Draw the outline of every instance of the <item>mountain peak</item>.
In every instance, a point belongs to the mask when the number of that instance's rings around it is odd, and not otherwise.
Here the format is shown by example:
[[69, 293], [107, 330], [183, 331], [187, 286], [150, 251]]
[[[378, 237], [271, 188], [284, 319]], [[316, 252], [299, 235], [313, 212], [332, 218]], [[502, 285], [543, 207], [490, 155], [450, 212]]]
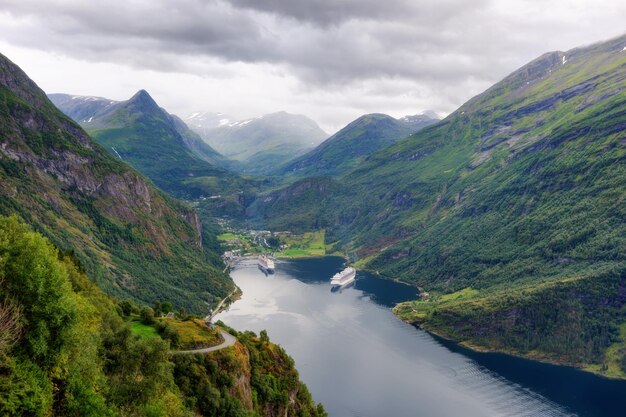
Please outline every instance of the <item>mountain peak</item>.
[[403, 138], [415, 133], [424, 127], [437, 121], [424, 115], [410, 116], [399, 119], [380, 113], [372, 113], [360, 116], [325, 141], [319, 146], [302, 156], [291, 161], [276, 172], [301, 176], [334, 176], [349, 172], [374, 153], [385, 147]]
[[351, 127], [359, 125], [367, 125], [375, 123], [388, 123], [393, 124], [396, 120], [396, 119], [388, 115], [381, 113], [369, 113], [371, 114], [366, 114], [359, 117], [347, 125], [346, 127]]
[[441, 115], [440, 117], [439, 114], [432, 110], [426, 110], [421, 113], [422, 116], [426, 116], [432, 119], [437, 119], [437, 120], [441, 119]]
[[4, 86], [22, 99], [37, 107], [45, 105], [48, 101], [46, 98], [45, 93], [28, 77], [24, 71], [4, 55], [0, 54], [0, 86]]
[[140, 89], [133, 97], [133, 98], [138, 97], [151, 98], [150, 94], [144, 89]]
[[160, 108], [155, 101], [145, 89], [141, 89], [134, 95], [129, 99], [127, 103], [133, 105], [137, 106], [144, 110], [152, 109], [156, 110]]

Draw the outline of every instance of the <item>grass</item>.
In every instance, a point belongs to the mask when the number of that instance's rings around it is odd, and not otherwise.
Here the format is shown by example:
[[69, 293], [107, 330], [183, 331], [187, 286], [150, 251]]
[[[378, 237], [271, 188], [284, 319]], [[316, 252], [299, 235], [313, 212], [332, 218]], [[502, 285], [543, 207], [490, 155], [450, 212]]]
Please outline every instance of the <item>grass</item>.
[[419, 321], [427, 318], [437, 309], [447, 305], [454, 305], [458, 302], [462, 302], [477, 297], [480, 292], [476, 290], [469, 287], [452, 293], [439, 295], [435, 294], [431, 294], [428, 299], [416, 301], [411, 301], [399, 304], [393, 311], [402, 319], [409, 322]]
[[223, 233], [218, 235], [217, 238], [220, 241], [227, 241], [232, 240], [238, 238], [240, 238], [240, 236], [234, 234], [234, 233], [226, 232], [228, 233]]
[[[202, 348], [216, 345], [224, 341], [218, 331], [208, 327], [202, 319], [194, 319], [182, 321], [177, 319], [162, 318], [157, 321], [164, 323], [178, 334], [179, 340], [177, 349], [184, 350]], [[158, 324], [152, 325], [147, 325], [141, 322], [139, 317], [135, 316], [130, 321], [132, 333], [140, 336], [145, 339], [161, 337], [157, 329]]]
[[137, 319], [133, 319], [130, 324], [131, 324], [131, 329], [132, 333], [140, 336], [145, 339], [149, 339], [161, 336], [158, 333], [156, 328], [152, 326], [144, 324]]
[[453, 300], [458, 301], [473, 298], [479, 294], [479, 291], [476, 290], [469, 287], [463, 289], [449, 294], [445, 294], [439, 297], [442, 302], [447, 301], [451, 301]]
[[319, 231], [307, 232], [301, 235], [294, 235], [283, 237], [281, 237], [281, 242], [290, 246], [286, 249], [277, 253], [276, 256], [281, 257], [295, 258], [304, 257], [314, 257], [326, 255], [325, 234], [324, 229]]
[[173, 319], [161, 319], [174, 329], [175, 329], [179, 336], [179, 349], [183, 350], [188, 349], [193, 349], [207, 347], [216, 345], [222, 342], [222, 338], [217, 331], [208, 327], [202, 319], [195, 319], [184, 321]]

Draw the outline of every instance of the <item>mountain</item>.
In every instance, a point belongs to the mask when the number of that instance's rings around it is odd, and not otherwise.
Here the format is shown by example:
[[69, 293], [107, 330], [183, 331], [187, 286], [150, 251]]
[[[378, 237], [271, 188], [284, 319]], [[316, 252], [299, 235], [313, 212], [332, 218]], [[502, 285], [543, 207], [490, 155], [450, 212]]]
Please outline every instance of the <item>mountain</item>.
[[[424, 300], [403, 304], [395, 310], [401, 317], [450, 338], [484, 349], [494, 349], [582, 367], [610, 375], [626, 375], [626, 335], [620, 331], [626, 324], [626, 97], [626, 36], [565, 52], [546, 53], [469, 101], [444, 120], [378, 152], [354, 170], [338, 179], [338, 192], [315, 203], [322, 210], [311, 210], [309, 222], [327, 228], [328, 239], [359, 260], [358, 265], [418, 286], [428, 293]], [[295, 195], [282, 195], [281, 215], [307, 212]], [[256, 211], [271, 219], [276, 212], [262, 195], [255, 204], [264, 206]]]
[[[106, 296], [73, 261], [71, 256], [60, 254], [49, 241], [17, 220], [0, 216], [0, 317], [0, 357], [3, 363], [0, 378], [0, 414], [7, 416], [148, 416], [181, 417], [197, 415], [212, 416], [296, 416], [327, 417], [323, 406], [314, 403], [308, 389], [300, 380], [293, 361], [281, 347], [270, 342], [267, 333], [237, 332], [224, 326], [207, 327], [203, 320], [189, 316], [182, 311], [172, 312], [173, 317], [161, 317], [150, 307], [140, 308], [127, 300], [119, 302]], [[230, 333], [234, 345], [210, 353], [198, 354], [172, 354], [172, 350], [182, 350], [217, 344], [226, 332]], [[158, 303], [160, 309], [168, 303]]]
[[317, 230], [331, 225], [334, 217], [332, 209], [332, 196], [341, 192], [341, 185], [331, 177], [307, 177], [293, 182], [287, 186], [265, 193], [262, 197], [254, 199], [246, 208], [246, 218], [254, 225], [260, 228], [268, 228], [272, 230], [288, 230], [294, 232], [302, 232], [310, 230]]
[[203, 139], [210, 145], [226, 157], [239, 161], [242, 165], [241, 172], [260, 174], [264, 174], [313, 148], [327, 138], [327, 134], [312, 120], [302, 115], [295, 115], [284, 112], [278, 112], [252, 119], [228, 123], [207, 131], [197, 128], [187, 120], [191, 127], [201, 134]]
[[359, 117], [314, 149], [290, 162], [279, 170], [284, 174], [294, 174], [300, 176], [336, 175], [350, 171], [359, 165], [373, 153], [401, 139], [417, 132], [423, 128], [437, 122], [439, 119], [430, 114], [410, 116], [398, 119], [382, 114], [370, 114]]
[[119, 103], [120, 102], [100, 97], [88, 96], [81, 96], [65, 94], [49, 94], [48, 97], [53, 103], [67, 115], [79, 123], [89, 123], [94, 116], [105, 111], [109, 108]]
[[[5, 57], [0, 56], [0, 214], [7, 215], [17, 214], [49, 239], [65, 253], [70, 253], [104, 290], [119, 297], [136, 299], [150, 304], [157, 300], [169, 300], [178, 306], [200, 314], [232, 290], [234, 283], [222, 272], [223, 266], [219, 256], [219, 246], [213, 236], [203, 229], [196, 213], [188, 207], [166, 196], [141, 175], [93, 141], [80, 126], [60, 112], [28, 76]], [[137, 98], [151, 103], [144, 93]]]
[[141, 90], [127, 101], [117, 102], [89, 97], [71, 96], [57, 94], [49, 96], [59, 108], [82, 125], [92, 137], [114, 155], [128, 163], [152, 180], [158, 186], [172, 195], [183, 198], [196, 198], [218, 194], [232, 190], [239, 191], [244, 185], [243, 179], [220, 167], [228, 164], [225, 158], [208, 145], [177, 116], [171, 115], [161, 108], [145, 90]]
[[184, 122], [191, 127], [191, 128], [202, 136], [207, 132], [218, 127], [234, 123], [235, 121], [232, 117], [222, 113], [216, 112], [195, 112], [184, 118]]

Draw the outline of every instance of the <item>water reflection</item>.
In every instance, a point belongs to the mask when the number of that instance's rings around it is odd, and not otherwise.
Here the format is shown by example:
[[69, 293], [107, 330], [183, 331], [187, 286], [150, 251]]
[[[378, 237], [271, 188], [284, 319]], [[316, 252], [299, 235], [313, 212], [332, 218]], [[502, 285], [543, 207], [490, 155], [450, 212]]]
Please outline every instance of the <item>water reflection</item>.
[[[275, 275], [267, 277], [258, 270], [252, 262], [239, 265], [231, 275], [244, 292], [243, 298], [217, 318], [236, 328], [258, 331], [267, 329], [272, 340], [282, 344], [294, 358], [303, 379], [308, 385], [316, 400], [324, 403], [331, 417], [362, 416], [366, 417], [463, 416], [592, 416], [621, 415], [606, 412], [612, 408], [581, 407], [581, 402], [568, 401], [566, 397], [555, 395], [553, 389], [543, 386], [542, 373], [553, 370], [547, 365], [526, 361], [537, 366], [525, 376], [516, 359], [503, 355], [495, 367], [490, 355], [478, 354], [448, 345], [424, 332], [397, 320], [389, 310], [395, 303], [416, 298], [417, 292], [415, 288], [384, 280], [360, 271], [353, 287], [331, 293], [329, 278], [343, 267], [341, 258], [321, 258], [277, 263]], [[571, 369], [554, 367], [561, 373], [561, 378], [549, 379], [549, 384], [558, 384], [568, 392], [577, 388], [576, 382], [572, 382]], [[615, 412], [626, 392], [625, 384], [612, 383], [619, 387], [617, 395], [608, 400]], [[584, 404], [597, 402], [597, 398], [586, 398]]]

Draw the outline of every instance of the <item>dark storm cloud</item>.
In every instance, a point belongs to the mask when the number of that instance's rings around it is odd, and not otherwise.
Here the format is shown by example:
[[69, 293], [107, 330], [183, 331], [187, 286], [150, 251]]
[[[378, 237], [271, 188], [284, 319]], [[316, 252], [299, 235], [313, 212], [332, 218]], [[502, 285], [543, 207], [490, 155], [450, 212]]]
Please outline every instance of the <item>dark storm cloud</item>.
[[[130, 1], [121, 3], [114, 7], [107, 1], [73, 2], [40, 2], [25, 0], [6, 0], [4, 10], [17, 19], [23, 18], [28, 22], [38, 22], [30, 36], [16, 36], [14, 41], [44, 48], [49, 46], [71, 52], [74, 48], [80, 53], [89, 53], [106, 55], [117, 50], [133, 50], [139, 55], [152, 52], [172, 52], [204, 54], [222, 57], [226, 59], [253, 61], [258, 60], [259, 48], [268, 34], [249, 13], [242, 13], [223, 2], [185, 1], [139, 2]], [[47, 31], [48, 36], [39, 36]]]
[[416, 24], [434, 20], [439, 22], [468, 9], [479, 8], [487, 2], [483, 0], [476, 0], [471, 2], [455, 0], [388, 0], [384, 1], [376, 0], [267, 0], [263, 1], [253, 0], [227, 0], [233, 5], [268, 13], [292, 18], [302, 22], [309, 22], [316, 25], [325, 26], [336, 24], [349, 20], [375, 20], [380, 21], [404, 18]]
[[[0, 28], [6, 40], [14, 44], [97, 62], [108, 62], [161, 71], [210, 74], [212, 61], [270, 64], [301, 80], [309, 88], [341, 88], [367, 81], [395, 80], [398, 86], [409, 80], [418, 91], [441, 91], [442, 97], [450, 95], [451, 88], [462, 89], [467, 85], [486, 86], [541, 53], [560, 45], [572, 46], [597, 40], [586, 32], [611, 33], [607, 17], [624, 15], [626, 8], [620, 1], [607, 1], [602, 8], [591, 8], [592, 0], [578, 0], [571, 5], [565, 0], [556, 0], [549, 3], [539, 0], [385, 0], [132, 0], [116, 2], [97, 0], [0, 0]], [[617, 18], [609, 22], [615, 27]]]
[[368, 19], [387, 19], [412, 9], [411, 2], [400, 0], [379, 1], [375, 0], [338, 0], [334, 1], [324, 0], [269, 0], [265, 1], [251, 0], [229, 0], [231, 4], [241, 7], [292, 18], [301, 21], [325, 26], [342, 22], [346, 20], [363, 18]]
[[[53, 50], [85, 59], [118, 61], [165, 71], [190, 70], [183, 57], [213, 57], [228, 61], [261, 62], [285, 65], [308, 82], [338, 84], [357, 79], [389, 76], [410, 77], [431, 77], [446, 80], [471, 70], [463, 59], [453, 60], [454, 49], [446, 50], [452, 42], [459, 43], [459, 39], [442, 37], [433, 24], [442, 25], [458, 16], [478, 9], [484, 2], [472, 2], [471, 7], [457, 0], [431, 1], [335, 1], [331, 0], [254, 2], [246, 0], [216, 1], [193, 0], [149, 2], [123, 2], [114, 7], [103, 1], [79, 2], [7, 0], [1, 4], [12, 17], [33, 24], [32, 31], [16, 31], [11, 41], [27, 46]], [[171, 59], [178, 54], [182, 59]], [[310, 22], [303, 25], [299, 20]]]

